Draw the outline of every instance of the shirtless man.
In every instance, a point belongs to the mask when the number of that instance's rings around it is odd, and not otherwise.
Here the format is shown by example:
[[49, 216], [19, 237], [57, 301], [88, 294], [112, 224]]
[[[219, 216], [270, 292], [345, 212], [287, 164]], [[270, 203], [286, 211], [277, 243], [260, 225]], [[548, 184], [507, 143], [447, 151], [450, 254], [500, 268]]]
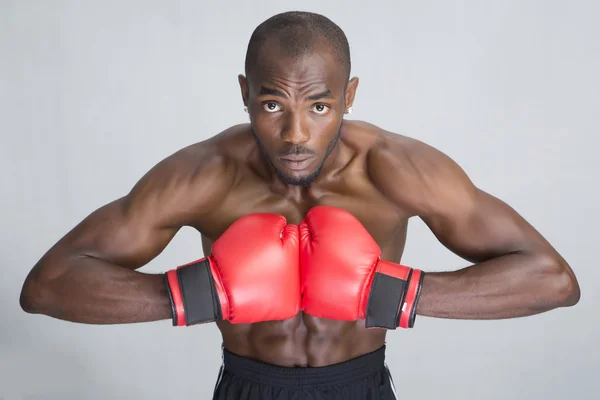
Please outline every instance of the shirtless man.
[[[215, 322], [222, 333], [224, 362], [215, 390], [214, 399], [394, 399], [394, 388], [384, 362], [386, 332], [413, 326], [415, 316], [460, 319], [498, 319], [522, 317], [576, 304], [581, 296], [576, 277], [563, 257], [528, 223], [505, 203], [477, 188], [458, 165], [441, 152], [417, 140], [386, 131], [366, 122], [344, 120], [354, 101], [359, 79], [350, 78], [349, 46], [342, 30], [327, 18], [316, 14], [295, 12], [277, 15], [265, 21], [254, 31], [248, 47], [245, 76], [239, 76], [242, 98], [251, 123], [234, 126], [211, 138], [178, 151], [157, 164], [125, 196], [94, 211], [50, 249], [33, 268], [24, 284], [20, 300], [23, 310], [79, 323], [110, 324], [168, 320], [177, 326]], [[421, 217], [442, 244], [473, 265], [456, 271], [440, 272], [400, 265], [410, 217]], [[143, 273], [138, 270], [157, 256], [184, 225], [200, 231], [205, 258], [178, 268], [166, 266], [164, 274]]]

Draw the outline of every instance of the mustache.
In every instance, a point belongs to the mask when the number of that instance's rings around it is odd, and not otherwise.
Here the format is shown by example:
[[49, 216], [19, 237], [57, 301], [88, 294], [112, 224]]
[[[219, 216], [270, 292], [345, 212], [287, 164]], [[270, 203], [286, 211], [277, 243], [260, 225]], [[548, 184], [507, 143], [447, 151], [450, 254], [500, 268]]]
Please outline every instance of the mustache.
[[283, 150], [279, 153], [280, 156], [297, 155], [314, 155], [313, 151], [305, 147], [301, 146], [293, 146], [293, 147]]

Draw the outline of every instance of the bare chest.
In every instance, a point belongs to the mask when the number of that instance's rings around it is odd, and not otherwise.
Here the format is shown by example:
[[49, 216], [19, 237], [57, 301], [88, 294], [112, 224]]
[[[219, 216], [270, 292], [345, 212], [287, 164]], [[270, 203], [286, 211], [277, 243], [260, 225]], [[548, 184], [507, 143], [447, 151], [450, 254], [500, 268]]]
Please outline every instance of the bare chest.
[[308, 211], [313, 207], [323, 205], [341, 208], [353, 214], [363, 225], [382, 249], [382, 257], [391, 261], [398, 261], [404, 249], [408, 217], [392, 204], [367, 180], [356, 177], [357, 178], [337, 181], [330, 184], [305, 190], [292, 195], [275, 191], [264, 182], [256, 181], [245, 182], [233, 189], [223, 201], [220, 207], [192, 224], [203, 235], [203, 245], [205, 254], [209, 253], [213, 242], [236, 220], [245, 215], [256, 213], [275, 213], [285, 216], [289, 224], [300, 224]]

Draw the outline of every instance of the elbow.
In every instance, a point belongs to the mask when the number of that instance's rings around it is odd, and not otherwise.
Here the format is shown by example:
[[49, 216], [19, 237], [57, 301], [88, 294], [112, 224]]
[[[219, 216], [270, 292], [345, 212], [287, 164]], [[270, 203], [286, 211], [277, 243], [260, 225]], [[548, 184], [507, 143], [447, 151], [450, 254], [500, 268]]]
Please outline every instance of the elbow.
[[44, 280], [35, 277], [30, 274], [26, 279], [24, 283], [20, 294], [19, 301], [20, 306], [23, 311], [30, 314], [43, 314], [50, 307], [51, 291], [48, 283], [44, 282]]
[[564, 281], [562, 287], [562, 297], [561, 295], [562, 303], [562, 307], [570, 307], [576, 305], [579, 301], [581, 297], [581, 293], [579, 285], [576, 279], [572, 274], [568, 274], [568, 276], [563, 276], [562, 279]]
[[22, 310], [27, 313], [30, 314], [36, 314], [40, 313], [39, 308], [32, 300], [28, 295], [21, 293], [21, 295], [19, 299], [19, 303]]
[[65, 291], [69, 288], [69, 284], [65, 282], [65, 277], [68, 276], [73, 264], [73, 260], [77, 259], [72, 252], [63, 251], [58, 252], [56, 251], [50, 251], [35, 264], [25, 279], [20, 292], [19, 301], [20, 306], [23, 311], [30, 314], [41, 314], [57, 318], [61, 318], [65, 305]]
[[570, 307], [575, 305], [579, 302], [581, 295], [579, 284], [575, 275], [569, 265], [561, 257], [554, 257], [547, 259], [543, 262], [545, 272], [548, 292], [551, 298], [551, 302], [557, 307]]
[[40, 312], [40, 305], [38, 299], [40, 298], [39, 293], [39, 289], [35, 286], [38, 286], [28, 277], [23, 285], [20, 295], [19, 299], [19, 303], [22, 310], [27, 313], [35, 314]]

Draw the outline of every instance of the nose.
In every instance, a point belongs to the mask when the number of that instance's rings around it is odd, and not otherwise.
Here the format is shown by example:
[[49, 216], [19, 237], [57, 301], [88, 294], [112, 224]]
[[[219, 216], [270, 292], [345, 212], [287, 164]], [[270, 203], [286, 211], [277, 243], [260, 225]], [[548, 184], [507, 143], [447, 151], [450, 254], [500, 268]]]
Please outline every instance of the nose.
[[286, 123], [282, 132], [281, 137], [284, 141], [295, 145], [305, 143], [310, 139], [310, 136], [307, 128], [300, 117], [299, 113], [292, 112], [288, 113], [288, 114]]

